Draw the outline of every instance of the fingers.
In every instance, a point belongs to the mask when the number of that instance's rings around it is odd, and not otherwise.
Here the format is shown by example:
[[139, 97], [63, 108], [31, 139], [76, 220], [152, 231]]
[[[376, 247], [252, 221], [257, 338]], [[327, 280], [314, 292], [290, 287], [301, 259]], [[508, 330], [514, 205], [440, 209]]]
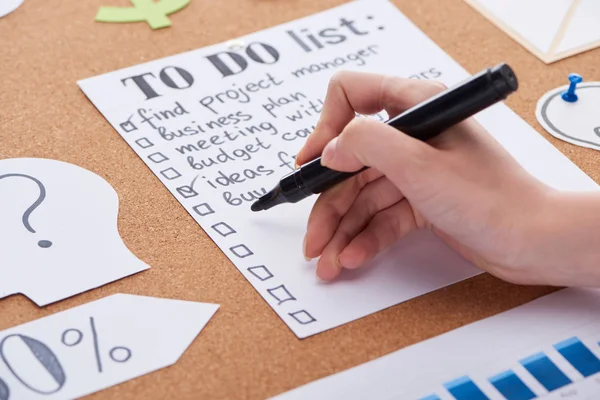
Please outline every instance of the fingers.
[[336, 246], [327, 257], [323, 256], [317, 266], [317, 275], [324, 280], [331, 280], [337, 277], [343, 268], [350, 269], [356, 269], [372, 259], [379, 253], [418, 227], [408, 201], [402, 200], [379, 212], [373, 217], [365, 229], [342, 246]]
[[347, 124], [355, 118], [355, 113], [370, 114], [385, 110], [391, 117], [421, 102], [443, 90], [444, 85], [438, 82], [426, 81], [373, 74], [345, 71], [334, 75], [329, 84], [319, 122], [301, 150], [296, 157], [297, 164], [301, 165], [319, 156], [327, 143], [341, 132]]
[[343, 268], [354, 269], [359, 267], [372, 259], [378, 254], [417, 228], [417, 224], [411, 207], [407, 200], [404, 200], [378, 213], [371, 221], [368, 226], [351, 241], [342, 251], [339, 256], [339, 263]]
[[342, 217], [346, 214], [365, 185], [381, 176], [380, 172], [374, 169], [370, 169], [322, 193], [318, 198], [314, 205], [308, 220], [303, 249], [305, 258], [310, 259], [318, 257], [321, 253], [334, 234]]
[[[318, 264], [317, 273], [326, 276], [333, 276], [337, 275], [339, 268], [338, 257], [340, 253], [350, 242], [371, 220], [378, 212], [389, 207], [398, 202], [403, 198], [402, 193], [389, 181], [384, 177], [376, 180], [364, 187], [342, 220], [332, 236], [330, 228], [326, 231], [331, 235], [320, 237], [320, 245], [325, 244], [320, 260]], [[318, 232], [322, 235], [322, 229]]]
[[370, 119], [360, 118], [349, 123], [340, 136], [332, 140], [325, 148], [322, 155], [322, 164], [334, 170], [350, 172], [355, 171], [365, 166], [374, 168], [380, 171], [399, 187], [405, 195], [415, 186], [423, 186], [429, 172], [438, 165], [435, 157], [440, 157], [438, 150], [424, 142], [420, 141], [402, 133], [388, 125]]

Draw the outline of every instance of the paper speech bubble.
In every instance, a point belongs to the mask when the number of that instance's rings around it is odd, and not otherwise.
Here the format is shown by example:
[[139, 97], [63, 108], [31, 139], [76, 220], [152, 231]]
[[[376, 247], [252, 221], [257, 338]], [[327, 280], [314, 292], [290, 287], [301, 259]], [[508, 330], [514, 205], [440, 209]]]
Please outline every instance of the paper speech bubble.
[[566, 85], [555, 89], [543, 95], [537, 103], [536, 115], [539, 122], [550, 134], [561, 140], [580, 146], [600, 150], [600, 82], [585, 82], [577, 85], [576, 92], [578, 100], [571, 103], [563, 100], [561, 94], [569, 87]]
[[75, 165], [49, 159], [20, 158], [0, 160], [0, 298], [13, 294], [22, 293], [41, 306], [69, 297], [150, 268], [130, 252], [122, 241], [117, 229], [118, 197], [113, 188], [99, 176]]

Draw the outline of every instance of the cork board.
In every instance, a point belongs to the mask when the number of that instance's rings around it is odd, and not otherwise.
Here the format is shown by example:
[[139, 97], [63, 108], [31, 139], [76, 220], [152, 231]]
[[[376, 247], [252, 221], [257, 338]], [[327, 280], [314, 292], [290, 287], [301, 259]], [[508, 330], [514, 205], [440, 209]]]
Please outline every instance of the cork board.
[[[120, 196], [119, 230], [127, 246], [152, 269], [41, 309], [24, 297], [14, 296], [0, 301], [0, 329], [4, 329], [116, 293], [127, 293], [221, 304], [221, 308], [176, 365], [95, 394], [88, 398], [199, 399], [258, 399], [271, 396], [530, 301], [555, 289], [511, 285], [484, 274], [304, 340], [298, 340], [210, 239], [90, 103], [76, 85], [77, 80], [219, 42], [311, 14], [344, 3], [340, 0], [288, 0], [282, 3], [269, 0], [194, 0], [182, 11], [171, 15], [172, 27], [153, 32], [145, 23], [122, 25], [93, 22], [99, 6], [108, 4], [108, 0], [58, 1], [26, 0], [18, 10], [0, 20], [0, 158], [19, 157], [53, 158], [79, 165], [105, 178]], [[587, 52], [547, 66], [461, 0], [396, 0], [392, 2], [466, 69], [472, 72], [503, 61], [510, 63], [520, 77], [521, 89], [506, 103], [594, 179], [600, 183], [600, 158], [594, 150], [581, 148], [560, 141], [547, 134], [535, 121], [535, 105], [542, 93], [566, 83], [567, 73], [578, 72], [587, 80], [600, 80], [599, 50]], [[110, 0], [111, 5], [128, 6], [128, 0]]]

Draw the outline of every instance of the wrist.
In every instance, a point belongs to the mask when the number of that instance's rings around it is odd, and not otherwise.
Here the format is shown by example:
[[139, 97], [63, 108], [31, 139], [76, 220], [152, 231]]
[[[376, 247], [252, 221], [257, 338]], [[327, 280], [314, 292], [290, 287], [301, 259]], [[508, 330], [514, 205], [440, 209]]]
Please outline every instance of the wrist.
[[524, 246], [530, 244], [524, 261], [526, 270], [530, 271], [534, 280], [545, 285], [560, 286], [577, 286], [600, 287], [600, 193], [596, 192], [572, 193], [568, 192], [548, 191], [539, 209], [532, 218]]

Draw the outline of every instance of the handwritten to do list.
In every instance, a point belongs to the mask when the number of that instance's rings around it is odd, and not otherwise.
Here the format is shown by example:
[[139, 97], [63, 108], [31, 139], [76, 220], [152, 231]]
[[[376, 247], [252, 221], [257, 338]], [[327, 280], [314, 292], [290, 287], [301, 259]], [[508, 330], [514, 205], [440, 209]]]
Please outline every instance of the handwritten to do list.
[[[304, 261], [301, 247], [308, 216], [315, 199], [277, 207], [266, 212], [252, 213], [249, 206], [274, 186], [281, 177], [294, 169], [294, 157], [314, 128], [320, 114], [331, 75], [340, 70], [366, 71], [420, 79], [437, 79], [450, 86], [467, 77], [467, 73], [387, 0], [357, 1], [311, 16], [229, 41], [79, 81], [80, 87], [102, 114], [194, 218], [267, 302], [298, 337], [306, 337], [340, 325], [474, 275], [477, 270], [429, 232], [417, 232], [386, 251], [364, 268], [346, 272], [334, 283], [321, 283], [315, 277], [315, 262]], [[502, 103], [476, 117], [532, 173], [550, 185], [564, 189], [595, 189], [594, 183]], [[382, 113], [365, 117], [384, 120], [388, 117]]]

